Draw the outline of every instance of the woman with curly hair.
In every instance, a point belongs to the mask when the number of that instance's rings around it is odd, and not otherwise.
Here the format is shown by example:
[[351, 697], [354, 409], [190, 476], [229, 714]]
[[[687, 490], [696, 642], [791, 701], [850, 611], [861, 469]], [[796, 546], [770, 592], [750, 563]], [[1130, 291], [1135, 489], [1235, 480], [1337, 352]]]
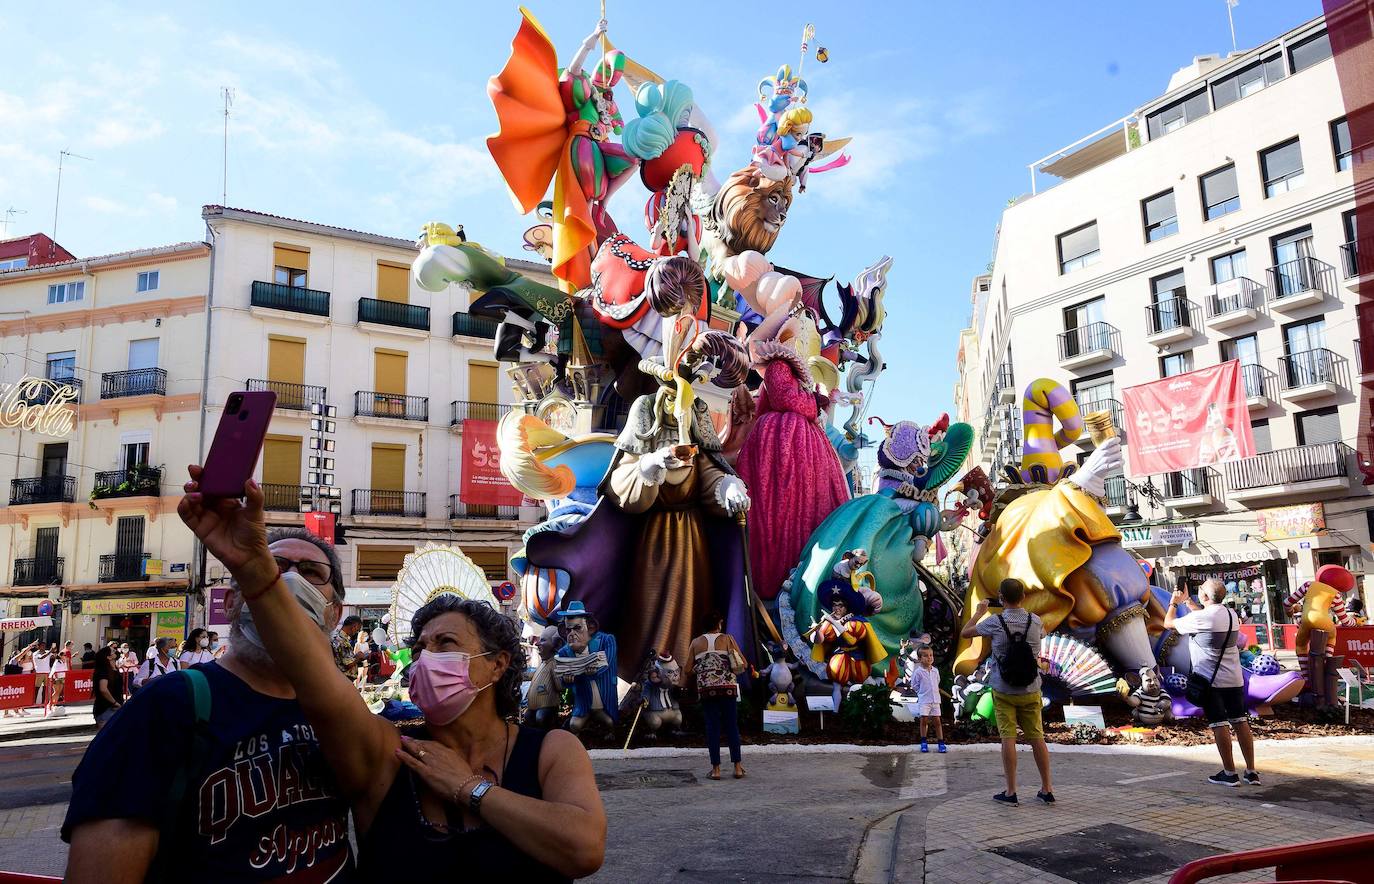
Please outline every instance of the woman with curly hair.
[[487, 605], [453, 595], [440, 595], [413, 615], [410, 642], [416, 657], [410, 671], [411, 696], [425, 715], [425, 730], [404, 738], [389, 721], [372, 714], [350, 682], [338, 676], [328, 639], [313, 626], [304, 607], [323, 603], [310, 595], [315, 588], [293, 572], [282, 572], [268, 548], [263, 516], [263, 491], [255, 481], [245, 485], [245, 500], [206, 498], [199, 490], [200, 467], [194, 465], [178, 513], [210, 552], [231, 571], [267, 650], [291, 684], [329, 762], [338, 789], [350, 803], [360, 846], [359, 870], [364, 880], [389, 880], [398, 875], [394, 863], [403, 862], [406, 876], [429, 881], [476, 880], [565, 881], [595, 873], [604, 858], [606, 819], [586, 750], [566, 731], [547, 732], [514, 724], [526, 654], [514, 624]]

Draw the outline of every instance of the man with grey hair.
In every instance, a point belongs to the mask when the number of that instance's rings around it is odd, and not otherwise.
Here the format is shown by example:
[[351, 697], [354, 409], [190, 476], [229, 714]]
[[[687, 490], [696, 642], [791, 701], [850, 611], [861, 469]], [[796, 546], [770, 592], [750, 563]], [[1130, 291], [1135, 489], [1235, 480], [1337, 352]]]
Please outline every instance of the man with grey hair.
[[[1191, 601], [1184, 589], [1174, 591], [1163, 625], [1188, 637], [1193, 675], [1208, 680], [1202, 705], [1223, 765], [1223, 770], [1207, 778], [1213, 784], [1234, 787], [1243, 782], [1252, 785], [1262, 785], [1255, 767], [1253, 736], [1249, 725], [1239, 651], [1244, 641], [1236, 613], [1225, 605], [1226, 590], [1223, 582], [1213, 577], [1204, 582], [1198, 590], [1199, 605]], [[1235, 769], [1231, 738], [1233, 728], [1246, 765], [1243, 775], [1238, 775]], [[1178, 606], [1185, 603], [1191, 612], [1177, 617]]]
[[[174, 672], [146, 686], [95, 736], [73, 778], [73, 796], [60, 834], [71, 844], [65, 881], [117, 884], [169, 877], [190, 870], [209, 870], [218, 881], [265, 881], [299, 875], [304, 881], [350, 881], [354, 865], [348, 838], [348, 804], [337, 795], [326, 760], [287, 680], [281, 676], [259, 637], [248, 607], [233, 586], [225, 599], [231, 626], [229, 651], [191, 672]], [[342, 611], [342, 576], [333, 547], [301, 529], [271, 532], [268, 546], [294, 595], [321, 633], [300, 640], [326, 642]], [[198, 690], [191, 676], [205, 678]]]

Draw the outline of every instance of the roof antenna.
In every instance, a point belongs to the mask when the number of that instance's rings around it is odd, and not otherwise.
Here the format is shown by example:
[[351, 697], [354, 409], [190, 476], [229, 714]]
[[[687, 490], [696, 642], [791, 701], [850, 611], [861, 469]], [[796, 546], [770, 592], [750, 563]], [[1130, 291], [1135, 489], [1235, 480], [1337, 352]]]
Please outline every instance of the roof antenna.
[[1233, 50], [1233, 54], [1238, 51], [1232, 9], [1238, 5], [1239, 0], [1226, 0], [1226, 3]]
[[65, 159], [69, 157], [91, 161], [92, 158], [74, 153], [67, 149], [60, 150], [56, 194], [55, 201], [52, 240], [56, 243], [57, 236], [58, 216], [60, 204], [60, 196], [62, 175], [62, 171]]
[[8, 237], [10, 224], [12, 223], [14, 215], [27, 214], [27, 210], [20, 210], [12, 207], [5, 210], [3, 223], [4, 227], [4, 231], [0, 236]]
[[222, 185], [222, 198], [221, 205], [227, 205], [227, 151], [229, 118], [235, 92], [232, 87], [222, 87], [221, 94], [223, 101], [224, 131], [223, 140]]

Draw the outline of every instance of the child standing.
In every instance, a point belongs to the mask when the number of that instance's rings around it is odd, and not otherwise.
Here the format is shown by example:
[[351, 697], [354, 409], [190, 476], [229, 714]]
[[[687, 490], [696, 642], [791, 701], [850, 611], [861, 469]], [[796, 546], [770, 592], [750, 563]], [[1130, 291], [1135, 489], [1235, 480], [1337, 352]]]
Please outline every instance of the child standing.
[[947, 750], [943, 738], [940, 691], [940, 673], [933, 666], [933, 650], [926, 644], [918, 649], [918, 665], [915, 669], [911, 679], [912, 689], [916, 691], [918, 712], [920, 720], [921, 753], [929, 753], [927, 738], [928, 727], [932, 721], [937, 739], [937, 751], [944, 754]]

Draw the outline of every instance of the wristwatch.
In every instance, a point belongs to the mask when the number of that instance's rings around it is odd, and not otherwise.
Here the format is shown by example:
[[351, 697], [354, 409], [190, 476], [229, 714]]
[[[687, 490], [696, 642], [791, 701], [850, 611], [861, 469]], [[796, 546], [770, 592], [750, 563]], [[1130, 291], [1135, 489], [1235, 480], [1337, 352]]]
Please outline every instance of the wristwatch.
[[480, 816], [480, 807], [483, 796], [494, 786], [491, 782], [484, 780], [480, 782], [471, 790], [469, 798], [469, 810], [475, 816]]

